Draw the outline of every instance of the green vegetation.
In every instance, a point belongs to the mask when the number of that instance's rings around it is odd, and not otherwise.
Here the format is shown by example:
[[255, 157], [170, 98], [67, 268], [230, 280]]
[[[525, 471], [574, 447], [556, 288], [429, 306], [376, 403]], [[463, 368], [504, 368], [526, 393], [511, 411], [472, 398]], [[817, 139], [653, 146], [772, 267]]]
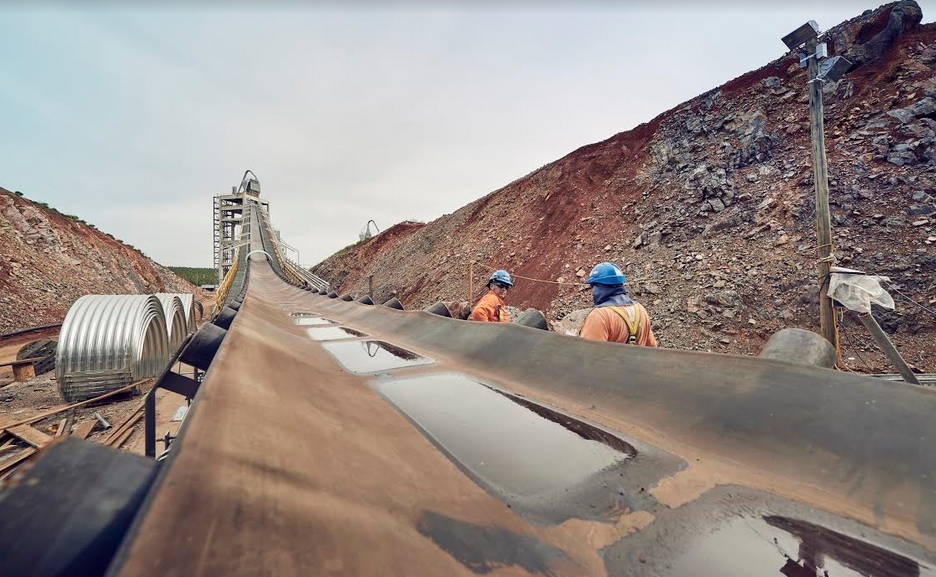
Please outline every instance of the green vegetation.
[[[61, 212], [44, 202], [39, 202], [29, 199], [20, 191], [15, 191], [14, 194], [25, 199], [49, 214], [53, 214], [58, 215], [86, 226], [100, 232], [95, 225], [88, 223], [84, 220], [74, 215]], [[149, 258], [145, 253], [133, 246], [113, 236], [112, 234], [104, 232], [102, 233], [119, 243], [125, 247], [138, 252], [144, 257]], [[212, 269], [191, 269], [194, 270], [214, 270]]]
[[217, 270], [213, 268], [191, 267], [182, 267], [168, 266], [169, 270], [186, 280], [197, 286], [201, 285], [217, 283]]
[[87, 224], [75, 215], [63, 213], [54, 208], [50, 206], [46, 203], [33, 201], [35, 205], [41, 208], [45, 211], [49, 213], [59, 215], [71, 220], [84, 224]]
[[[43, 202], [32, 201], [23, 195], [25, 194], [20, 191], [14, 191], [15, 195], [28, 200], [46, 212], [52, 214], [59, 215], [95, 230], [100, 230], [93, 224], [89, 223], [75, 215], [60, 212], [55, 208]], [[132, 245], [128, 245], [121, 240], [108, 233], [103, 233], [112, 239], [132, 249], [136, 249]]]

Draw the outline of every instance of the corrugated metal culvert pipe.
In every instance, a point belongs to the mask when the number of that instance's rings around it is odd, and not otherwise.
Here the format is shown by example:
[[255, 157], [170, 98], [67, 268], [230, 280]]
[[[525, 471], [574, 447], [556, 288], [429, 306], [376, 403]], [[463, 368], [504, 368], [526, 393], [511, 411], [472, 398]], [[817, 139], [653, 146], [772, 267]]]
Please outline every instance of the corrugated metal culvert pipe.
[[[180, 299], [188, 333], [192, 333], [196, 331], [197, 327], [195, 312], [195, 308], [201, 309], [201, 304], [196, 302], [192, 293], [154, 293], [164, 304], [164, 309], [169, 317], [167, 310], [163, 301], [163, 297], [170, 296], [174, 296]], [[184, 337], [184, 334], [179, 340], [181, 341]]]
[[80, 401], [114, 390], [137, 380], [159, 374], [170, 356], [166, 319], [159, 299], [151, 295], [87, 295], [78, 299], [68, 311], [61, 330], [56, 356], [56, 379], [63, 398], [70, 402]]
[[169, 348], [169, 352], [175, 352], [185, 337], [189, 332], [183, 305], [181, 300], [176, 294], [160, 293], [155, 294], [161, 303], [166, 320], [167, 325]]

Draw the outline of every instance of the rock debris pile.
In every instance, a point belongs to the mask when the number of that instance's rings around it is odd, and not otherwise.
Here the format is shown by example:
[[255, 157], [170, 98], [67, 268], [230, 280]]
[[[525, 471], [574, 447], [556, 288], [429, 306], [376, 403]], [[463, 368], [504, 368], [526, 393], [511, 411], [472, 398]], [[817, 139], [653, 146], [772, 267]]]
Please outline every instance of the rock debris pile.
[[[396, 295], [410, 308], [469, 298], [469, 270], [476, 299], [493, 267], [546, 282], [519, 280], [509, 299], [512, 306], [541, 308], [556, 330], [574, 333], [591, 298], [580, 282], [594, 264], [607, 259], [619, 263], [628, 275], [631, 294], [649, 308], [661, 346], [756, 355], [773, 332], [785, 327], [818, 329], [815, 212], [805, 74], [794, 55], [787, 55], [680, 105], [635, 128], [582, 148], [452, 213], [422, 226], [407, 226], [382, 242], [381, 235], [323, 261], [312, 270], [346, 291], [363, 294], [372, 275], [376, 302]], [[898, 310], [874, 312], [909, 361], [925, 371], [936, 371], [933, 343], [936, 318], [895, 291], [928, 308], [936, 305], [936, 24], [920, 25], [922, 14], [915, 1], [888, 4], [837, 26], [823, 35], [831, 54], [843, 54], [856, 65], [841, 81], [823, 87], [834, 245], [837, 264], [891, 277]], [[842, 328], [842, 356], [853, 370], [892, 371], [856, 321], [846, 315]]]
[[33, 202], [0, 187], [0, 334], [30, 327], [61, 322], [72, 303], [84, 294], [145, 294], [161, 292], [198, 293], [195, 287], [135, 249], [84, 223], [45, 209]]

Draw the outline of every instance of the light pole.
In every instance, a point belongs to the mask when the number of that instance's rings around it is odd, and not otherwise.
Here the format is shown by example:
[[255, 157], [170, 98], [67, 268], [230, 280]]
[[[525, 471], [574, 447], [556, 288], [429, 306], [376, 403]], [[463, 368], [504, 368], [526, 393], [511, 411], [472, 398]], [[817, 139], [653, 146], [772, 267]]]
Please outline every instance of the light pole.
[[822, 85], [824, 81], [837, 81], [852, 65], [845, 57], [837, 56], [820, 63], [820, 59], [825, 59], [828, 53], [826, 44], [818, 42], [819, 29], [817, 23], [811, 20], [781, 39], [790, 50], [799, 52], [801, 67], [807, 68], [813, 165], [816, 200], [818, 268], [820, 301], [820, 332], [837, 350], [837, 338], [834, 322], [833, 304], [828, 292], [830, 268], [833, 260], [829, 200], [828, 173], [824, 135]]

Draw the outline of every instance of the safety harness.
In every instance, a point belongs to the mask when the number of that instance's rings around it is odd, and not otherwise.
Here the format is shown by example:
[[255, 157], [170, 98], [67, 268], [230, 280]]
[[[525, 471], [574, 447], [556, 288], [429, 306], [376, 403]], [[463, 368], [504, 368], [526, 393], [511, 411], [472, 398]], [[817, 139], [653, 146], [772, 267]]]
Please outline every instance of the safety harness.
[[635, 345], [637, 341], [638, 330], [640, 325], [641, 315], [640, 309], [634, 306], [635, 318], [632, 320], [628, 314], [624, 307], [611, 306], [613, 307], [608, 307], [619, 315], [624, 321], [628, 329], [629, 333], [626, 343], [631, 345]]

